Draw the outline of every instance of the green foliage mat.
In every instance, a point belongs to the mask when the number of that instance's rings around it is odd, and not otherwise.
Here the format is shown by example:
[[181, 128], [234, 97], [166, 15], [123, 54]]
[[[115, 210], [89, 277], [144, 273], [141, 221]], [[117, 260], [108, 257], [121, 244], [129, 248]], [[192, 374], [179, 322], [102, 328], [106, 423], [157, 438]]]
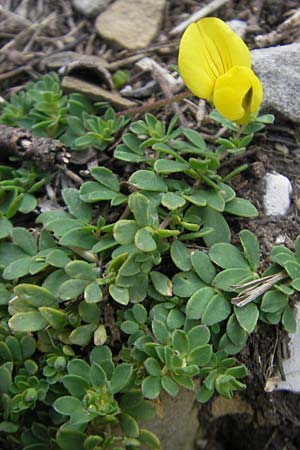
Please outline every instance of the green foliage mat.
[[[272, 325], [280, 324], [289, 332], [295, 332], [295, 313], [289, 305], [289, 297], [300, 288], [300, 238], [295, 241], [295, 253], [283, 246], [273, 247], [269, 268], [262, 274], [258, 272], [260, 261], [259, 245], [254, 234], [247, 230], [239, 232], [240, 245], [232, 245], [228, 216], [255, 218], [257, 211], [249, 201], [238, 197], [229, 183], [230, 178], [246, 168], [241, 167], [223, 177], [218, 173], [223, 155], [244, 151], [256, 132], [273, 120], [269, 115], [256, 118], [243, 129], [214, 113], [212, 117], [233, 132], [232, 136], [209, 148], [198, 132], [178, 126], [175, 116], [167, 126], [150, 114], [135, 122], [106, 108], [103, 116], [98, 116], [105, 105], [93, 105], [79, 94], [63, 95], [56, 75], [48, 75], [35, 83], [30, 83], [26, 91], [14, 95], [1, 112], [0, 123], [30, 128], [37, 135], [59, 138], [74, 151], [82, 151], [90, 146], [99, 151], [113, 151], [119, 167], [126, 168], [122, 177], [107, 167], [92, 167], [89, 179], [78, 188], [62, 189], [62, 208], [38, 214], [34, 229], [19, 226], [22, 216], [36, 210], [37, 200], [33, 194], [41, 188], [51, 174], [41, 174], [33, 167], [17, 169], [7, 166], [0, 167], [0, 405], [0, 441], [3, 449], [46, 450], [135, 450], [144, 444], [150, 449], [160, 449], [157, 436], [139, 425], [155, 416], [154, 400], [164, 391], [175, 398], [180, 388], [195, 389], [195, 379], [202, 381], [196, 393], [197, 401], [206, 402], [216, 393], [230, 398], [233, 392], [247, 387], [241, 380], [247, 376], [247, 370], [235, 357], [244, 347], [259, 321]], [[113, 145], [121, 137], [121, 144]]]

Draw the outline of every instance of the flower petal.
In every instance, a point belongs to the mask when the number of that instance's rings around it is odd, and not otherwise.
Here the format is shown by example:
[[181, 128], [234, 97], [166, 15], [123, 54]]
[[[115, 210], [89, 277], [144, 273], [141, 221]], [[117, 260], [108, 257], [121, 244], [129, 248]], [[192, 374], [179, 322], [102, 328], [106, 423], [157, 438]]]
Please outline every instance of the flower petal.
[[213, 96], [213, 102], [218, 112], [228, 119], [243, 124], [247, 123], [251, 113], [257, 113], [263, 97], [263, 89], [259, 79], [249, 67], [243, 67], [235, 66], [217, 79], [215, 85]]
[[231, 29], [228, 25], [218, 18], [204, 18], [188, 26], [183, 35], [180, 43], [178, 63], [180, 73], [186, 85], [196, 95], [202, 98], [209, 99], [212, 95], [216, 79], [235, 65], [251, 67], [251, 59], [249, 50], [243, 40], [235, 33]]

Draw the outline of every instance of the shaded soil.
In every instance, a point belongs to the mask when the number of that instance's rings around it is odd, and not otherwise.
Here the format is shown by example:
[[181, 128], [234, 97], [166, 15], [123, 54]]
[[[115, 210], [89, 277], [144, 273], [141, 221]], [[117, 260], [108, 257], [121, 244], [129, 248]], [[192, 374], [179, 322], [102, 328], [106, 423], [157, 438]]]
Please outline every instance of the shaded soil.
[[[300, 450], [300, 396], [285, 392], [265, 392], [266, 379], [282, 374], [282, 359], [287, 351], [287, 337], [280, 328], [261, 326], [257, 333], [251, 335], [247, 346], [239, 357], [248, 366], [250, 375], [247, 382], [248, 388], [241, 396], [252, 409], [253, 413], [228, 414], [220, 417], [213, 416], [211, 403], [202, 408], [199, 419], [202, 430], [196, 449], [217, 450]], [[284, 240], [285, 245], [292, 247], [300, 228], [300, 183], [299, 174], [300, 152], [300, 127], [278, 117], [274, 125], [268, 127], [264, 133], [258, 134], [246, 154], [224, 162], [224, 172], [230, 172], [234, 167], [245, 163], [249, 164], [248, 170], [232, 181], [238, 195], [252, 201], [259, 211], [259, 218], [248, 220], [232, 220], [232, 225], [237, 231], [246, 227], [255, 232], [261, 244], [261, 251], [265, 258], [261, 268], [267, 264], [267, 256], [280, 235]], [[70, 0], [3, 0], [4, 8], [12, 12], [23, 12], [24, 23], [9, 22], [7, 17], [0, 13], [0, 46], [8, 50], [0, 54], [0, 95], [5, 98], [17, 91], [29, 80], [35, 79], [48, 71], [43, 57], [68, 50], [102, 56], [110, 63], [124, 61], [129, 57], [142, 52], [120, 50], [101, 40], [93, 30], [93, 20], [82, 17], [72, 9]], [[237, 0], [228, 2], [214, 14], [225, 20], [238, 19], [246, 20], [248, 24], [245, 39], [250, 48], [256, 47], [256, 36], [265, 34], [274, 30], [299, 7], [299, 0]], [[176, 64], [179, 36], [170, 37], [169, 31], [205, 3], [193, 0], [169, 0], [166, 5], [161, 31], [156, 40], [142, 53], [152, 57], [162, 65]], [[274, 170], [285, 175], [293, 182], [293, 202], [287, 217], [275, 218], [265, 217], [262, 203], [263, 187], [261, 179], [265, 172]], [[180, 102], [180, 108], [189, 124], [213, 141], [216, 130], [208, 119], [207, 112], [202, 121], [197, 120], [197, 99]], [[151, 80], [151, 75], [141, 71], [132, 64], [121, 63], [120, 67], [129, 69], [131, 73], [129, 83], [134, 87], [142, 86]], [[286, 44], [300, 39], [300, 33], [285, 32], [276, 44]], [[157, 112], [161, 118], [167, 119], [173, 112], [171, 106]], [[159, 89], [149, 94], [147, 100], [154, 101], [164, 96]], [[36, 27], [35, 32], [28, 32], [26, 18], [35, 24], [40, 23], [40, 28]], [[136, 100], [142, 105], [145, 98]], [[84, 163], [75, 170], [85, 168]]]

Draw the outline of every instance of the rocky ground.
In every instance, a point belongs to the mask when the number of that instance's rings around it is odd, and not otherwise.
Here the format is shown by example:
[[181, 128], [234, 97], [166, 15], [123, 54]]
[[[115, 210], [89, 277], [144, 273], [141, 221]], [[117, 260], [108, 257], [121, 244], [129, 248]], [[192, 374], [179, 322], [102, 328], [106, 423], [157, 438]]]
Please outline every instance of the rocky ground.
[[[160, 118], [168, 119], [175, 111], [183, 124], [202, 132], [208, 141], [213, 141], [217, 132], [209, 118], [209, 107], [194, 97], [183, 98], [177, 103], [172, 102], [172, 97], [184, 91], [184, 85], [171, 67], [176, 64], [179, 39], [188, 21], [208, 15], [214, 15], [230, 22], [232, 27], [244, 37], [252, 51], [254, 68], [264, 84], [265, 98], [262, 111], [275, 113], [275, 123], [257, 136], [247, 153], [224, 162], [224, 167], [231, 170], [238, 164], [249, 163], [249, 170], [233, 182], [240, 195], [251, 200], [259, 210], [259, 217], [249, 222], [231, 223], [238, 228], [245, 226], [256, 232], [266, 256], [275, 243], [291, 244], [299, 232], [300, 164], [300, 16], [299, 0], [217, 0], [211, 1], [175, 0], [2, 0], [0, 10], [0, 95], [5, 99], [22, 88], [27, 81], [36, 79], [50, 70], [59, 71], [65, 91], [80, 91], [97, 100], [109, 100], [117, 109], [134, 110], [137, 118], [148, 108], [155, 109]], [[201, 411], [198, 450], [239, 450], [248, 449], [263, 450], [300, 449], [300, 428], [299, 397], [292, 392], [275, 390], [279, 378], [284, 376], [287, 337], [278, 329], [261, 329], [251, 339], [241, 358], [250, 368], [252, 375], [247, 392], [233, 401], [225, 401], [219, 398]], [[112, 89], [117, 72], [121, 69], [127, 78], [121, 89]], [[286, 384], [280, 387], [292, 389]]]

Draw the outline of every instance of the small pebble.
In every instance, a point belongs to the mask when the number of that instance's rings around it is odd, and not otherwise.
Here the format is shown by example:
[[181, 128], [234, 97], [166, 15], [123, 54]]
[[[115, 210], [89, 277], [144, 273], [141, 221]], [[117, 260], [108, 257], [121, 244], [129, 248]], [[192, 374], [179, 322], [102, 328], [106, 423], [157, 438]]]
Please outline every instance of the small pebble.
[[81, 13], [87, 17], [93, 17], [99, 14], [104, 11], [111, 1], [112, 0], [73, 0], [73, 5], [76, 10]]
[[292, 187], [290, 182], [288, 178], [278, 173], [274, 172], [272, 173], [268, 173], [264, 176], [265, 186], [265, 193], [263, 198], [266, 216], [281, 216], [285, 215], [288, 211], [291, 203], [290, 198], [292, 191]]

